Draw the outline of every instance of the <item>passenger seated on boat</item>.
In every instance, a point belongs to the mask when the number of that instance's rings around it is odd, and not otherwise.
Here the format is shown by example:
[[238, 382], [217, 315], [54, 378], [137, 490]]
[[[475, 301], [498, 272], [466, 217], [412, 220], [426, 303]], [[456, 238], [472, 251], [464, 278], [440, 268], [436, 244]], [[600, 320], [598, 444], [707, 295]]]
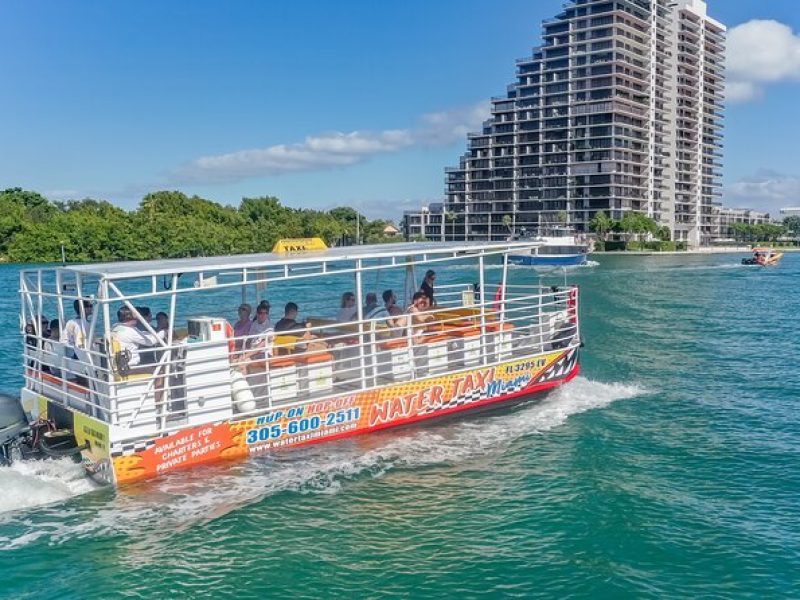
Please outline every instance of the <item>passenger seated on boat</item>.
[[162, 312], [158, 312], [156, 315], [156, 331], [159, 332], [161, 331], [168, 332], [169, 328], [169, 317], [166, 313]]
[[411, 321], [412, 335], [416, 341], [421, 341], [424, 330], [425, 324], [433, 321], [435, 317], [428, 312], [430, 307], [428, 298], [424, 292], [420, 291], [415, 293], [412, 299], [412, 303], [407, 312]]
[[434, 284], [436, 277], [434, 270], [428, 270], [420, 287], [420, 291], [428, 298], [429, 307], [436, 307], [436, 302], [434, 296]]
[[137, 321], [132, 311], [128, 307], [123, 306], [117, 311], [118, 322], [112, 329], [112, 334], [119, 343], [123, 351], [128, 352], [127, 360], [127, 364], [129, 368], [139, 367], [142, 363], [141, 348], [150, 348], [159, 345], [159, 340], [164, 338], [165, 332], [159, 332], [158, 337], [147, 331], [141, 331], [136, 327]]
[[[257, 306], [256, 313], [256, 318], [250, 324], [246, 335], [250, 336], [245, 343], [237, 346], [238, 350], [246, 350], [238, 357], [238, 361], [246, 365], [254, 361], [264, 360], [267, 355], [271, 354], [271, 347], [274, 329], [269, 316], [270, 305], [267, 301], [263, 301]], [[234, 332], [235, 338], [239, 336], [234, 328]], [[248, 310], [250, 305], [242, 305], [247, 307]]]
[[327, 343], [317, 338], [310, 330], [311, 324], [296, 321], [299, 309], [296, 303], [290, 302], [286, 304], [284, 317], [275, 324], [275, 332], [296, 336], [302, 339], [302, 342], [297, 342], [289, 349], [294, 352], [301, 352], [322, 350], [328, 347]]
[[297, 304], [293, 302], [290, 302], [285, 305], [284, 317], [277, 322], [275, 326], [275, 332], [282, 332], [301, 331], [305, 328], [305, 324], [299, 323], [296, 319], [299, 312], [299, 308]]
[[[152, 313], [150, 308], [145, 306], [136, 306], [136, 310], [147, 324], [150, 324], [152, 320]], [[136, 328], [142, 331], [147, 331], [144, 325], [141, 321], [137, 321]]]
[[236, 350], [241, 350], [244, 344], [244, 337], [249, 335], [252, 322], [251, 320], [252, 308], [250, 304], [244, 303], [238, 307], [238, 320], [235, 322], [234, 327], [235, 346]]
[[377, 319], [385, 319], [389, 317], [389, 313], [384, 306], [379, 305], [376, 294], [371, 292], [365, 296], [365, 305], [363, 310], [364, 318], [368, 320]]
[[384, 303], [385, 308], [387, 312], [390, 316], [395, 317], [402, 315], [403, 311], [401, 307], [397, 305], [397, 298], [392, 289], [388, 289], [383, 292], [382, 296]]
[[402, 333], [407, 323], [407, 319], [404, 315], [402, 308], [397, 305], [397, 299], [392, 289], [386, 289], [382, 295], [385, 309], [388, 316], [386, 319], [386, 324], [390, 331], [393, 337], [399, 337]]
[[[75, 317], [67, 321], [60, 336], [60, 341], [71, 348], [70, 353], [71, 357], [75, 357], [74, 348], [86, 348], [87, 337], [90, 327], [87, 319], [92, 315], [93, 307], [90, 301], [77, 299], [73, 303], [73, 308], [75, 313]], [[81, 314], [81, 302], [83, 302], [83, 317]]]
[[[46, 332], [50, 335], [44, 342], [44, 350], [47, 355], [49, 360], [54, 363], [58, 360], [58, 347], [54, 344], [60, 341], [61, 334], [60, 329], [60, 323], [58, 319], [55, 319], [49, 322], [49, 330]], [[57, 377], [61, 377], [61, 371], [57, 367], [44, 364], [41, 371], [49, 373]]]
[[336, 320], [341, 323], [352, 321], [357, 313], [356, 298], [354, 293], [350, 292], [347, 292], [342, 295], [341, 303], [341, 307], [337, 315]]
[[269, 317], [270, 305], [268, 301], [261, 301], [256, 308], [256, 317], [251, 323], [248, 331], [248, 335], [253, 336], [258, 336], [262, 337], [266, 334], [274, 329], [271, 321]]

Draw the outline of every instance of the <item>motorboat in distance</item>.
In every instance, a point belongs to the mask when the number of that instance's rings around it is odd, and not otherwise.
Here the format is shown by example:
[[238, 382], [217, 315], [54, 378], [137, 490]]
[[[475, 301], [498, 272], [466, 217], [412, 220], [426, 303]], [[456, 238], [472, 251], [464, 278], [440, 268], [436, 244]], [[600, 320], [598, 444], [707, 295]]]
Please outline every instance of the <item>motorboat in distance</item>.
[[742, 259], [742, 265], [761, 266], [765, 267], [770, 266], [777, 266], [783, 257], [783, 253], [777, 252], [773, 249], [768, 247], [755, 247], [753, 250], [753, 255], [749, 258]]

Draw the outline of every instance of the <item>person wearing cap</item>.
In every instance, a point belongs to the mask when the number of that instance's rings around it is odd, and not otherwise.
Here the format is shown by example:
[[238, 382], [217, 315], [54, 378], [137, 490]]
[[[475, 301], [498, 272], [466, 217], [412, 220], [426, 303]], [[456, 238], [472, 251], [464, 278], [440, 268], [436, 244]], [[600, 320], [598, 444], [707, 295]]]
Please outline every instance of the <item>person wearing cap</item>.
[[252, 323], [251, 319], [252, 307], [246, 303], [242, 303], [238, 308], [238, 319], [234, 325], [234, 330], [235, 346], [237, 350], [241, 350], [244, 342], [244, 337], [249, 334]]

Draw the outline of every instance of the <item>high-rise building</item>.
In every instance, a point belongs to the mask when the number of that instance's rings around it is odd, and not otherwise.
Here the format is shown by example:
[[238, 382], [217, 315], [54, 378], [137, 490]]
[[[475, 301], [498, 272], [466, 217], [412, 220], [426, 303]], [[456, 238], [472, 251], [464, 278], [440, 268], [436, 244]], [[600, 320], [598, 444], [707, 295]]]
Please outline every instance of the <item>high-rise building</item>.
[[569, 0], [557, 18], [543, 22], [543, 43], [528, 57], [517, 61], [517, 80], [509, 86], [505, 97], [491, 99], [491, 117], [479, 132], [468, 135], [468, 147], [458, 167], [446, 169], [444, 216], [451, 224], [441, 229], [447, 239], [505, 239], [511, 231], [534, 230], [550, 223], [568, 223], [580, 231], [588, 230], [589, 222], [600, 211], [617, 220], [632, 211], [644, 213], [670, 229], [674, 239], [695, 246], [710, 243], [716, 232], [713, 210], [720, 189], [724, 76], [725, 26], [709, 17], [703, 0]]

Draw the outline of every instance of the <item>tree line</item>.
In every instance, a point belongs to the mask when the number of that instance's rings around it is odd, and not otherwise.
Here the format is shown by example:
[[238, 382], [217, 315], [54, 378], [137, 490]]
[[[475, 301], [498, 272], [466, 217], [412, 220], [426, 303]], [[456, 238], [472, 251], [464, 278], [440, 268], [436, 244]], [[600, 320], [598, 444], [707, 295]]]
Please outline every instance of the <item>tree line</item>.
[[382, 234], [389, 221], [367, 219], [348, 206], [325, 211], [285, 207], [276, 197], [243, 198], [238, 207], [225, 206], [198, 196], [189, 196], [177, 191], [159, 191], [146, 195], [135, 210], [127, 211], [104, 200], [90, 199], [53, 202], [36, 192], [14, 187], [0, 192], [0, 260], [11, 262], [53, 262], [61, 260], [62, 246], [68, 262], [132, 260], [249, 253], [270, 251], [277, 240], [282, 238], [321, 237], [330, 245], [354, 242], [358, 231], [360, 241], [368, 244], [395, 240]]
[[[607, 239], [609, 233], [620, 233], [640, 237], [649, 235], [661, 241], [670, 241], [670, 231], [668, 227], [659, 225], [655, 220], [641, 213], [626, 213], [621, 220], [614, 220], [608, 217], [603, 211], [599, 211], [589, 223], [589, 228], [602, 239]], [[741, 242], [770, 241], [776, 241], [783, 236], [800, 236], [800, 217], [789, 216], [781, 223], [762, 223], [756, 224], [734, 223], [730, 227], [735, 239]]]
[[589, 228], [603, 240], [607, 239], [609, 233], [622, 233], [631, 236], [636, 236], [640, 239], [644, 236], [649, 235], [661, 241], [671, 241], [671, 230], [665, 226], [660, 226], [656, 220], [638, 212], [628, 212], [619, 220], [610, 219], [603, 211], [598, 211], [589, 223]]

